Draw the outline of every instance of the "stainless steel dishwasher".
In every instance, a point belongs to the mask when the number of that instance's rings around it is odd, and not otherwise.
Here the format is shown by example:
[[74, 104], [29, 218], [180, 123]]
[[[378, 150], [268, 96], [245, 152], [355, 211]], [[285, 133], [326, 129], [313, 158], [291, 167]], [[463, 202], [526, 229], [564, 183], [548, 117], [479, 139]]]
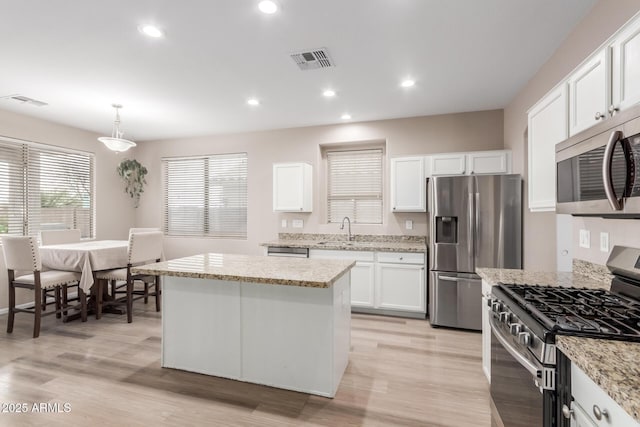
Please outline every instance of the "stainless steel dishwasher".
[[269, 246], [267, 249], [267, 256], [287, 257], [308, 258], [309, 256], [309, 248], [291, 247]]

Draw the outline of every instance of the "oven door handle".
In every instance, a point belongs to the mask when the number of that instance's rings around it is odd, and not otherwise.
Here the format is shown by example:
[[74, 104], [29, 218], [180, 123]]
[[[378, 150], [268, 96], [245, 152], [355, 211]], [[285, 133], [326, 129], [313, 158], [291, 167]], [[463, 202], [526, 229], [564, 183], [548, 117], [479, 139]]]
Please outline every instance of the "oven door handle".
[[496, 324], [496, 317], [490, 316], [490, 322], [491, 329], [500, 343], [511, 356], [515, 358], [517, 362], [525, 368], [530, 374], [536, 378], [540, 378], [542, 369], [517, 350], [504, 335], [500, 328]]
[[606, 196], [613, 210], [618, 211], [622, 210], [622, 194], [619, 199], [615, 193], [612, 180], [611, 169], [615, 145], [622, 138], [623, 134], [621, 131], [613, 131], [606, 146], [602, 166], [602, 177]]

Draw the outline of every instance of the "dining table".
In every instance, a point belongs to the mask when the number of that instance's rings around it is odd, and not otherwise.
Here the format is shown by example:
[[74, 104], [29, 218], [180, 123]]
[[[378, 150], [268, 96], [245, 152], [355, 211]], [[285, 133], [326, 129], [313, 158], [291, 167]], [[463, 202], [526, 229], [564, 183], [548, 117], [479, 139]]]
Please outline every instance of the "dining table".
[[[89, 296], [89, 311], [94, 310], [95, 302], [95, 289], [91, 292], [95, 279], [95, 272], [100, 271], [126, 267], [128, 263], [128, 240], [91, 240], [64, 244], [44, 245], [40, 247], [40, 255], [43, 268], [67, 271], [81, 272], [79, 287]], [[117, 309], [113, 312], [120, 314], [123, 312]]]

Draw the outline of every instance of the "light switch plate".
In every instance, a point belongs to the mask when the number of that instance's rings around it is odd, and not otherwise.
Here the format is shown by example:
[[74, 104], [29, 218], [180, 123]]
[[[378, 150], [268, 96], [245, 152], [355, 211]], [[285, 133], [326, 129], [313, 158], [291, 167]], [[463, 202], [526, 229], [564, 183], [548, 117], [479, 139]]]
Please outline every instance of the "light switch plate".
[[284, 219], [282, 220], [281, 221], [281, 227], [283, 228], [287, 228], [287, 221], [288, 220]]
[[607, 232], [601, 232], [600, 235], [600, 251], [608, 253], [609, 251], [609, 233]]
[[303, 224], [304, 224], [303, 220], [298, 219], [296, 220], [292, 220], [292, 227], [295, 228], [303, 228]]
[[585, 229], [580, 229], [579, 234], [579, 246], [583, 248], [589, 249], [590, 247], [590, 231]]
[[405, 223], [405, 228], [408, 230], [412, 230], [413, 228], [413, 221], [411, 220], [406, 220]]

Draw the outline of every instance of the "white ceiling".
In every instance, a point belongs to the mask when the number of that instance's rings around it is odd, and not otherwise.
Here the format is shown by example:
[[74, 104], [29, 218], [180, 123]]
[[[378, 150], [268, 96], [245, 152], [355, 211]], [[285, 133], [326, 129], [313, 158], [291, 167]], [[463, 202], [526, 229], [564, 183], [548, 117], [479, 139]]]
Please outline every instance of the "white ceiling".
[[[257, 0], [56, 0], [0, 0], [0, 96], [20, 94], [50, 103], [43, 108], [1, 99], [1, 108], [109, 135], [114, 115], [111, 103], [122, 103], [122, 129], [127, 139], [143, 140], [337, 123], [344, 112], [349, 112], [355, 121], [361, 121], [504, 108], [547, 59], [597, 0], [280, 0], [281, 12], [267, 16], [257, 10]], [[289, 56], [292, 52], [326, 46], [336, 64], [335, 68], [300, 71]], [[140, 34], [137, 28], [143, 23], [155, 23], [167, 33], [164, 39], [151, 39]], [[402, 89], [398, 83], [407, 76], [417, 80], [414, 88]], [[321, 96], [324, 88], [333, 88], [338, 94], [331, 100]], [[260, 98], [261, 106], [251, 107], [245, 103], [250, 96]]]

